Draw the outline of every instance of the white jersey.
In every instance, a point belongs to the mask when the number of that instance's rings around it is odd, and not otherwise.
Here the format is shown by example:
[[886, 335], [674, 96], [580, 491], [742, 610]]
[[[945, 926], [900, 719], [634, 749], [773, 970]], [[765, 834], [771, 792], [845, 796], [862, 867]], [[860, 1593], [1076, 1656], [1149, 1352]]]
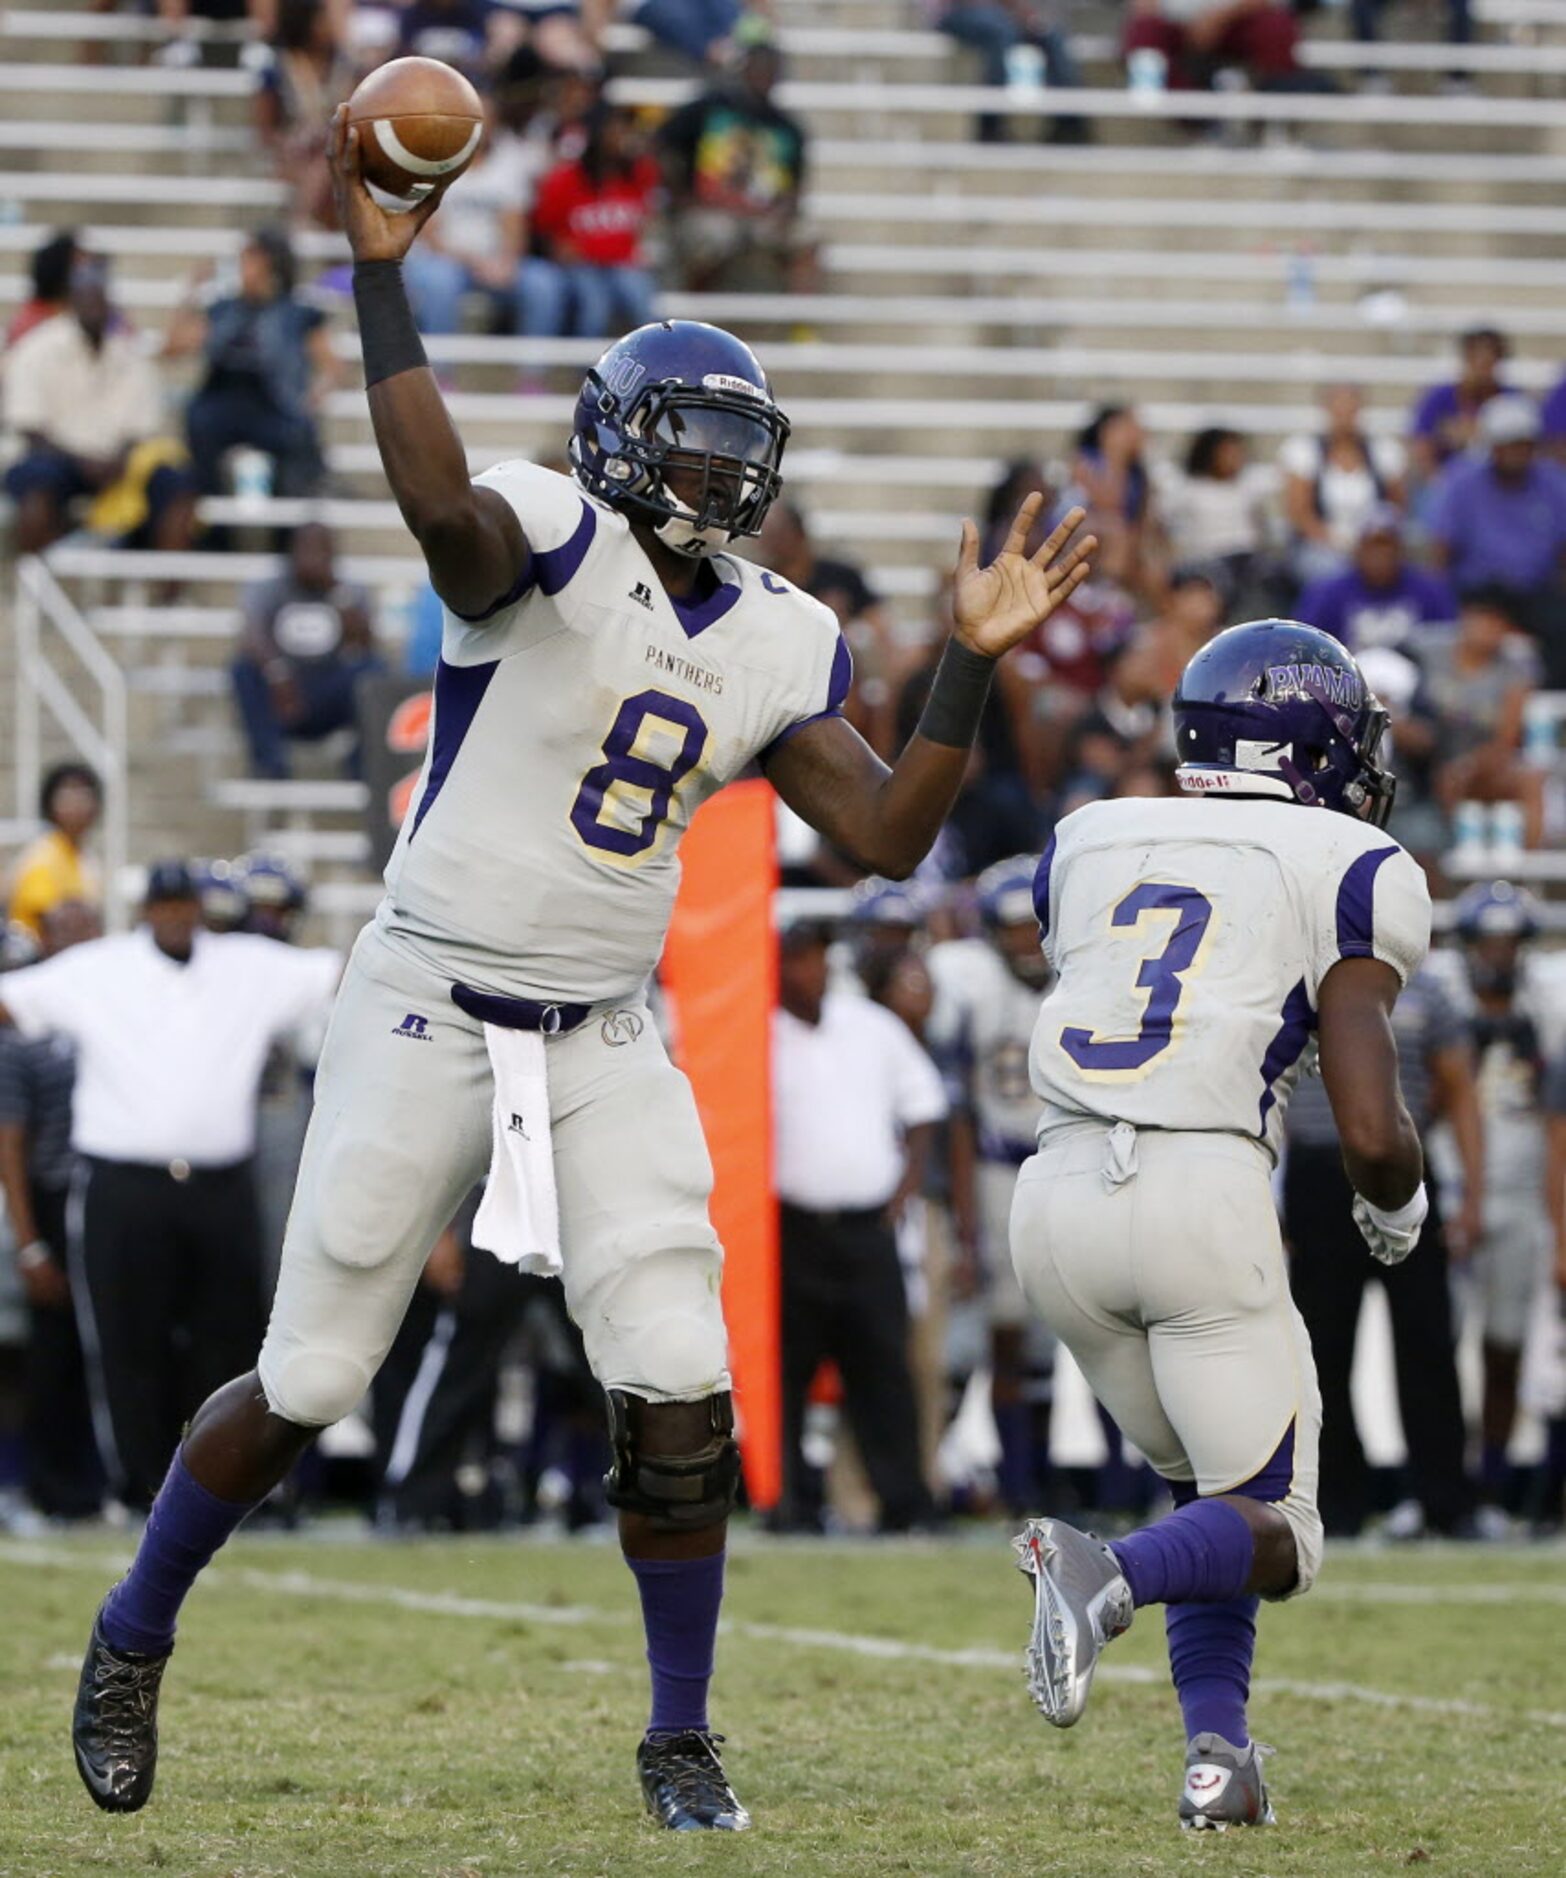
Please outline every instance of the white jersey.
[[1029, 1081], [1029, 1051], [1042, 990], [1022, 984], [993, 946], [980, 939], [961, 939], [934, 946], [925, 959], [936, 994], [925, 1038], [952, 1086], [954, 1100], [970, 1108], [981, 1158], [1018, 1164], [1033, 1152], [1041, 1107]]
[[491, 993], [582, 1004], [632, 996], [657, 963], [679, 880], [678, 841], [699, 804], [795, 728], [841, 709], [852, 671], [834, 614], [785, 580], [725, 554], [711, 563], [721, 585], [699, 602], [668, 597], [623, 516], [585, 494], [571, 478], [516, 460], [477, 478], [513, 505], [532, 551], [522, 588], [480, 622], [446, 614], [430, 745], [420, 785], [386, 872], [387, 895], [377, 917], [385, 934], [452, 979]]
[[1040, 1011], [1029, 1064], [1034, 1088], [1047, 1104], [1043, 1133], [1054, 1122], [1085, 1114], [1146, 1128], [1230, 1132], [1258, 1139], [1276, 1157], [1289, 1094], [1313, 1054], [1318, 992], [1329, 969], [1344, 957], [1373, 956], [1391, 965], [1405, 983], [1429, 947], [1430, 905], [1423, 874], [1404, 849], [1383, 832], [1348, 816], [1269, 799], [1122, 799], [1089, 805], [1063, 820], [1040, 863], [1036, 892], [1045, 950], [1059, 977]]

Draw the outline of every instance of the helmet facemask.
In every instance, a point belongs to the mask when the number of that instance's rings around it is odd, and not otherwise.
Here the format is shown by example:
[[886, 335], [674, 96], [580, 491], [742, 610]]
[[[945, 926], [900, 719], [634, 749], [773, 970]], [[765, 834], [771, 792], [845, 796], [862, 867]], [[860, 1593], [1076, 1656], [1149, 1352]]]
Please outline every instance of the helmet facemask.
[[[592, 464], [578, 436], [572, 439], [571, 455], [579, 477], [590, 490], [623, 511], [650, 523], [663, 544], [678, 554], [702, 559], [740, 538], [757, 534], [782, 485], [779, 467], [789, 432], [788, 420], [760, 391], [735, 378], [722, 387], [661, 384], [649, 387], [624, 414], [618, 428], [601, 429], [602, 461]], [[606, 419], [616, 412], [614, 396], [603, 386], [600, 398]]]

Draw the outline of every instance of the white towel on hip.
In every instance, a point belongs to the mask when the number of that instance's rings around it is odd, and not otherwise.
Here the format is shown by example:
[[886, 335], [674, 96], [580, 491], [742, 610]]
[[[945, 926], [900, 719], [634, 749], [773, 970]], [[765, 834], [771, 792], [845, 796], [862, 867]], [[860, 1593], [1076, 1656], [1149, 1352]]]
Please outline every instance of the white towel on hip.
[[484, 1024], [484, 1035], [494, 1077], [491, 1171], [472, 1231], [474, 1246], [490, 1251], [499, 1261], [547, 1276], [561, 1272], [558, 1201], [553, 1161], [545, 1037], [541, 1033]]

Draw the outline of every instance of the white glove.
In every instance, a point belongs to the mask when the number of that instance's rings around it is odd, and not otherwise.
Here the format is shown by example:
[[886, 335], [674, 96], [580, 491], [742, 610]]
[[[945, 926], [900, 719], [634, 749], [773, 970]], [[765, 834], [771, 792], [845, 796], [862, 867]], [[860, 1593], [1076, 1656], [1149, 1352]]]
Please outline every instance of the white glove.
[[1391, 1211], [1383, 1211], [1358, 1194], [1353, 1201], [1352, 1216], [1374, 1258], [1388, 1267], [1400, 1264], [1417, 1246], [1423, 1224], [1429, 1213], [1429, 1199], [1422, 1180], [1413, 1196], [1401, 1207]]

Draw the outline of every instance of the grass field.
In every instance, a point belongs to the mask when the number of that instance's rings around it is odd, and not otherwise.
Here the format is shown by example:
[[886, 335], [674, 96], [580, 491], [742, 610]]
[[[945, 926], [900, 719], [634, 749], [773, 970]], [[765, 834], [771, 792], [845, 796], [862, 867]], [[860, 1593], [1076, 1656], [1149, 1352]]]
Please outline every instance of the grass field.
[[1457, 1878], [1566, 1872], [1560, 1769], [1566, 1745], [1566, 1593], [1560, 1549], [1336, 1553], [1311, 1599], [1263, 1615], [1256, 1732], [1274, 1744], [1275, 1831], [1184, 1837], [1173, 1824], [1182, 1746], [1155, 1613], [1111, 1649], [1086, 1720], [1069, 1735], [1048, 1730], [1030, 1708], [1018, 1668], [1028, 1595], [999, 1536], [957, 1541], [832, 1547], [735, 1543], [714, 1721], [729, 1734], [729, 1767], [757, 1825], [744, 1840], [664, 1835], [641, 1816], [630, 1760], [643, 1715], [644, 1681], [630, 1582], [612, 1548], [512, 1541], [399, 1544], [258, 1539], [233, 1543], [192, 1599], [165, 1689], [160, 1785], [148, 1810], [128, 1820], [99, 1815], [79, 1786], [67, 1744], [68, 1712], [89, 1615], [124, 1551], [107, 1538], [0, 1544], [0, 1874], [12, 1878], [159, 1873], [200, 1878], [520, 1878], [522, 1874], [788, 1874], [811, 1878], [910, 1873], [1127, 1878], [1204, 1869], [1239, 1878], [1362, 1878], [1416, 1866]]

